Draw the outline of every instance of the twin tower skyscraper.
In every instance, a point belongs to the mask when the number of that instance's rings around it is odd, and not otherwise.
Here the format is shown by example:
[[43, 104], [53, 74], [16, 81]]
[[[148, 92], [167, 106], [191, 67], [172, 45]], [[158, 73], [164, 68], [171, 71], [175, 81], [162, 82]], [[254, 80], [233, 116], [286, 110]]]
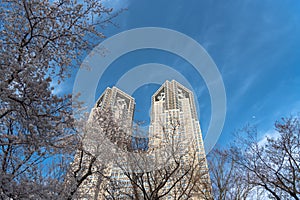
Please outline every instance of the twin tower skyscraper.
[[[188, 89], [173, 79], [172, 81], [167, 81], [153, 94], [151, 103], [152, 105], [150, 126], [149, 129], [149, 138], [153, 138], [160, 137], [166, 129], [162, 129], [162, 126], [170, 125], [170, 123], [175, 123], [175, 118], [177, 123], [181, 125], [179, 133], [181, 138], [187, 137], [195, 140], [195, 144], [197, 149], [199, 159], [205, 158], [204, 143], [203, 145], [202, 135], [196, 109], [194, 97], [193, 93]], [[110, 109], [115, 118], [120, 122], [122, 126], [130, 132], [132, 127], [135, 104], [135, 99], [116, 87], [112, 87], [105, 90], [96, 103], [95, 107], [102, 109]], [[150, 139], [150, 145], [158, 142]]]
[[[205, 183], [210, 183], [204, 147], [200, 125], [197, 115], [194, 96], [191, 91], [176, 81], [174, 80], [163, 83], [161, 87], [152, 95], [150, 123], [147, 137], [148, 145], [148, 151], [157, 147], [168, 149], [173, 153], [174, 149], [170, 147], [170, 142], [179, 142], [181, 143], [176, 150], [177, 155], [184, 155], [182, 158], [181, 163], [192, 163], [193, 166], [201, 162], [201, 167], [196, 169], [200, 169], [205, 173], [200, 177], [195, 177], [203, 179]], [[95, 108], [103, 110], [109, 109], [112, 116], [123, 128], [127, 134], [132, 134], [133, 119], [135, 107], [135, 99], [116, 87], [107, 88], [96, 102]], [[105, 174], [112, 177], [116, 180], [122, 180], [128, 186], [132, 180], [128, 180], [116, 165], [111, 165], [111, 167]], [[181, 185], [174, 187], [174, 191], [180, 191], [180, 188], [189, 184], [193, 176], [180, 180]], [[169, 179], [162, 190], [165, 191], [173, 185]], [[176, 194], [171, 192], [170, 194], [165, 196], [166, 199], [175, 199]], [[196, 190], [196, 195], [190, 199], [203, 199], [198, 195]], [[207, 190], [211, 187], [204, 187], [200, 186], [198, 190]], [[195, 160], [192, 162], [188, 161], [193, 153]], [[152, 187], [150, 181], [146, 187], [145, 185], [146, 190]], [[199, 195], [202, 192], [198, 191]]]

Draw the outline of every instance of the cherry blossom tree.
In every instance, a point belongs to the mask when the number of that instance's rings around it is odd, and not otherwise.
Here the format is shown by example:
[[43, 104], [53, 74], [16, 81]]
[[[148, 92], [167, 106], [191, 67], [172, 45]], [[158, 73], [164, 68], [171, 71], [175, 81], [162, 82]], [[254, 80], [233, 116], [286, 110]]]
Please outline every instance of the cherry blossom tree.
[[208, 162], [213, 191], [214, 199], [218, 200], [233, 199], [251, 199], [251, 195], [252, 185], [245, 181], [245, 177], [248, 175], [247, 171], [241, 171], [236, 162], [232, 157], [230, 151], [227, 149], [215, 149], [208, 155]]
[[119, 13], [105, 7], [100, 0], [87, 0], [83, 1], [69, 0], [40, 1], [36, 0], [3, 0], [0, 7], [0, 55], [1, 59], [0, 64], [0, 198], [5, 199], [47, 199], [54, 195], [60, 195], [60, 185], [63, 181], [69, 161], [81, 140], [74, 126], [75, 121], [72, 112], [70, 95], [59, 95], [54, 93], [53, 83], [61, 84], [71, 73], [72, 68], [78, 67], [83, 56], [105, 37], [101, 31], [103, 27], [113, 22], [110, 21]]
[[271, 199], [293, 199], [297, 200], [300, 199], [300, 158], [299, 154], [300, 150], [300, 122], [299, 117], [293, 117], [283, 118], [275, 123], [275, 135], [271, 137], [268, 137], [266, 141], [262, 143], [257, 138], [257, 130], [254, 128], [248, 128], [244, 129], [245, 136], [237, 138], [238, 143], [230, 150], [232, 158], [236, 164], [242, 178], [248, 185], [252, 185], [254, 189], [254, 192], [258, 191], [259, 195], [263, 195]]
[[298, 116], [293, 116], [284, 118], [275, 123], [275, 130], [273, 135], [259, 139], [257, 128], [249, 125], [240, 130], [235, 134], [234, 141], [230, 148], [216, 149], [209, 154], [208, 161], [213, 190], [214, 199], [224, 200], [229, 199], [243, 200], [252, 199], [299, 199], [300, 195], [300, 159], [299, 155], [300, 149], [300, 121]]

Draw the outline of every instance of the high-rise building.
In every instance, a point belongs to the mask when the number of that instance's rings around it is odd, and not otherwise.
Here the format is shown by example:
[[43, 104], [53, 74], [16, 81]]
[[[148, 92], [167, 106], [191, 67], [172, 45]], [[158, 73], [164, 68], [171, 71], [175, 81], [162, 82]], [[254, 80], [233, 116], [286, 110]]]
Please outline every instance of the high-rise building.
[[[197, 156], [199, 160], [205, 159], [205, 154], [200, 125], [197, 115], [194, 99], [193, 93], [188, 89], [176, 81], [172, 80], [173, 81], [166, 81], [155, 93], [152, 97], [152, 104], [151, 121], [150, 128], [149, 132], [150, 138], [154, 138], [150, 141], [150, 145], [155, 146], [158, 142], [162, 142], [162, 137], [165, 133], [164, 132], [172, 130], [174, 126], [178, 125], [176, 132], [174, 136], [178, 142], [193, 144], [197, 151]], [[183, 141], [188, 140], [190, 141]]]
[[[174, 80], [171, 81], [167, 81], [156, 91], [152, 97], [152, 101], [151, 122], [149, 130], [149, 148], [155, 152], [155, 147], [161, 150], [154, 156], [159, 157], [161, 153], [163, 156], [162, 161], [167, 159], [165, 151], [170, 151], [175, 152], [169, 155], [169, 157], [177, 156], [181, 157], [180, 160], [183, 164], [194, 165], [201, 163], [201, 167], [196, 168], [201, 171], [199, 176], [204, 181], [200, 181], [206, 185], [197, 188], [202, 190], [202, 194], [197, 195], [192, 199], [202, 199], [200, 195], [210, 195], [210, 180], [208, 170], [200, 125], [197, 115], [193, 93], [188, 89]], [[188, 184], [189, 180], [184, 180], [183, 177], [182, 184]], [[167, 187], [174, 183], [168, 182]]]
[[[120, 129], [117, 131], [113, 131], [113, 135], [111, 135], [110, 140], [115, 142], [116, 148], [120, 151], [131, 151], [131, 145], [132, 137], [131, 139], [132, 131], [133, 119], [135, 104], [134, 98], [124, 92], [116, 87], [107, 88], [97, 101], [95, 106], [92, 112], [97, 109], [104, 110], [108, 111], [113, 117], [113, 121], [117, 123], [114, 125]], [[121, 186], [124, 191], [124, 187], [130, 187], [130, 182], [125, 175], [123, 171], [119, 166], [115, 159], [113, 163], [108, 163], [105, 170], [105, 175], [111, 178], [110, 184], [106, 181], [101, 185], [109, 184], [112, 186], [111, 189], [106, 189], [113, 193], [113, 190], [119, 190]], [[102, 190], [103, 194], [99, 195], [99, 199], [107, 199], [103, 197], [109, 195], [105, 194], [109, 191]], [[120, 186], [114, 185], [116, 181]]]
[[[103, 154], [109, 153], [106, 147], [101, 148], [106, 145], [97, 143], [111, 143], [108, 147], [115, 146], [124, 150], [130, 149], [131, 141], [131, 134], [135, 102], [134, 98], [119, 89], [115, 87], [110, 88], [108, 87], [100, 96], [90, 114], [89, 121], [92, 125], [91, 129], [96, 128], [85, 135], [84, 149], [87, 153], [78, 152], [75, 156], [72, 166], [76, 171], [77, 165], [80, 162], [86, 163], [87, 166], [91, 160], [90, 153], [93, 155], [97, 154], [98, 155], [97, 159], [92, 168], [92, 174], [88, 176], [78, 189], [76, 198], [79, 199], [93, 200], [103, 199], [103, 185], [107, 184], [106, 180], [101, 176], [104, 174], [120, 181], [121, 180], [127, 181], [124, 175], [118, 167], [113, 163], [103, 162]], [[93, 123], [94, 120], [102, 121], [108, 124], [99, 124], [101, 126], [93, 127], [100, 123]], [[106, 140], [101, 140], [100, 137], [104, 135]], [[87, 170], [81, 165], [85, 174]], [[95, 152], [95, 151], [106, 151], [108, 152]], [[98, 150], [95, 146], [99, 146]], [[98, 133], [101, 136], [97, 137]]]
[[97, 101], [95, 106], [94, 109], [110, 110], [114, 118], [114, 119], [118, 121], [118, 125], [121, 126], [127, 130], [127, 131], [131, 131], [133, 119], [134, 110], [135, 106], [135, 99], [121, 90], [115, 87], [110, 88], [108, 87], [103, 93]]
[[[193, 93], [188, 89], [174, 80], [167, 81], [156, 91], [152, 97], [152, 107], [148, 138], [149, 142], [147, 151], [143, 153], [151, 155], [149, 157], [161, 157], [161, 149], [174, 151], [169, 147], [173, 145], [176, 146], [176, 154], [182, 157], [182, 164], [191, 163], [196, 166], [201, 162], [201, 167], [196, 169], [204, 171], [202, 175], [197, 177], [203, 179], [203, 182], [210, 184], [210, 180], [207, 168], [207, 164], [205, 154], [200, 125], [197, 115]], [[97, 101], [91, 115], [97, 110], [108, 110], [125, 132], [117, 136], [117, 139], [122, 139], [124, 134], [131, 135], [132, 131], [133, 116], [135, 104], [134, 98], [115, 87], [111, 88], [107, 88]], [[111, 163], [107, 167], [105, 174], [111, 177], [111, 180], [121, 183], [122, 187], [129, 191], [133, 180], [129, 180], [122, 169], [116, 164]], [[83, 187], [85, 191], [90, 191], [89, 193], [93, 199], [104, 199], [103, 196], [108, 191], [93, 188], [107, 183], [102, 183], [98, 180], [94, 180], [92, 175], [92, 178], [88, 179]], [[164, 192], [172, 186], [172, 181], [177, 181], [177, 179], [170, 178], [163, 188]], [[193, 178], [188, 176], [180, 181], [181, 186], [190, 184], [188, 179]], [[210, 187], [194, 187], [200, 190], [205, 190], [206, 195], [210, 195]], [[174, 199], [172, 195], [177, 195], [171, 192], [162, 199]], [[148, 183], [144, 183], [146, 190], [151, 188], [151, 180], [148, 179]], [[193, 199], [204, 199], [194, 192]], [[173, 190], [178, 191], [183, 189], [176, 186]], [[121, 199], [126, 199], [126, 195], [122, 195]], [[163, 164], [173, 164], [172, 163], [160, 163]], [[163, 161], [169, 159], [162, 158]], [[127, 148], [128, 150], [135, 147]], [[121, 143], [121, 147], [125, 144]]]

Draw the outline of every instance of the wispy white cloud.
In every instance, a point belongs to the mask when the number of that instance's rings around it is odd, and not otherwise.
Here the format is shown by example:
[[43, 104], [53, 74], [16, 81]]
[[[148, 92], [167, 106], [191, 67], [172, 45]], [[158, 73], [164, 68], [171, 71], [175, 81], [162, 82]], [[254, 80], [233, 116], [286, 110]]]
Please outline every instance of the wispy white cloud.
[[262, 146], [266, 145], [267, 141], [268, 141], [268, 138], [273, 138], [275, 139], [279, 137], [280, 135], [281, 134], [273, 129], [270, 129], [264, 133], [258, 143], [258, 145], [262, 147]]
[[[272, 128], [268, 130], [264, 133], [262, 135], [260, 138], [259, 143], [258, 141], [259, 146], [263, 146], [267, 143], [268, 139], [269, 138], [273, 138], [275, 139], [279, 137], [280, 135], [280, 133], [273, 128]], [[288, 117], [288, 115], [299, 116], [300, 114], [300, 101], [295, 104], [294, 104], [292, 109], [288, 111], [287, 112], [286, 116]]]
[[239, 102], [245, 94], [253, 85], [255, 81], [259, 75], [259, 73], [255, 73], [251, 74], [247, 77], [241, 82], [240, 81], [240, 85], [237, 90], [236, 89], [231, 99], [231, 105], [237, 105], [237, 102]]
[[123, 9], [127, 8], [129, 6], [130, 0], [103, 0], [104, 5], [108, 7], [110, 7], [116, 10]]

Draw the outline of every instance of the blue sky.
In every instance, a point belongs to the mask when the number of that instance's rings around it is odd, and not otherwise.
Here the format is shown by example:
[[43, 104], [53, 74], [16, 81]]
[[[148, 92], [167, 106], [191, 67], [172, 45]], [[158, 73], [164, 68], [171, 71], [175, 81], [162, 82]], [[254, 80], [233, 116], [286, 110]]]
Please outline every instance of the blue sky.
[[[214, 61], [222, 76], [225, 86], [227, 98], [227, 113], [223, 131], [219, 141], [219, 145], [225, 145], [231, 141], [233, 132], [248, 123], [257, 125], [262, 137], [265, 133], [272, 136], [273, 125], [276, 119], [293, 114], [300, 113], [300, 0], [267, 0], [263, 1], [253, 0], [236, 1], [228, 0], [192, 0], [188, 1], [176, 0], [171, 1], [163, 0], [111, 0], [106, 2], [117, 9], [124, 8], [129, 9], [121, 14], [115, 20], [119, 27], [108, 27], [103, 31], [107, 37], [129, 29], [144, 27], [160, 27], [172, 29], [183, 33], [194, 39], [203, 46]], [[210, 97], [206, 86], [202, 78], [189, 63], [174, 54], [154, 49], [145, 49], [132, 52], [122, 56], [110, 65], [100, 80], [97, 90], [99, 96], [106, 87], [115, 85], [124, 73], [136, 66], [148, 63], [160, 63], [171, 67], [178, 71], [188, 80], [195, 91], [200, 110], [199, 114], [203, 135], [207, 131], [210, 119]], [[149, 84], [140, 87], [133, 94], [136, 100], [136, 108], [135, 119], [149, 121], [150, 97], [159, 86], [155, 84]]]

